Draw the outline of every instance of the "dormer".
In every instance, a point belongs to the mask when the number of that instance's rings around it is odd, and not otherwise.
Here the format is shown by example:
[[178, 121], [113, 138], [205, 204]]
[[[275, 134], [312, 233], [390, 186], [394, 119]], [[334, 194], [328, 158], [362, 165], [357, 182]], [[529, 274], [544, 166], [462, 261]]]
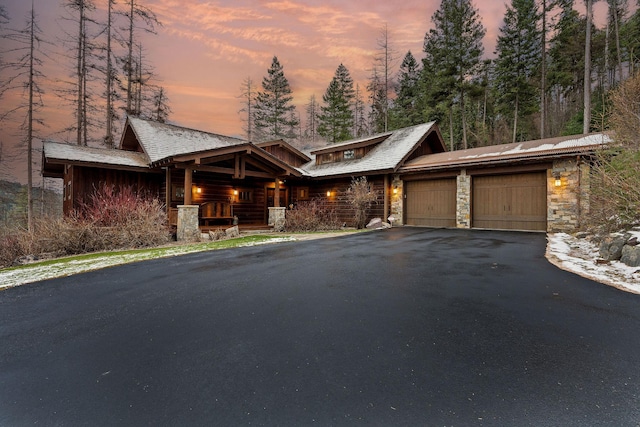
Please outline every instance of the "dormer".
[[317, 150], [311, 152], [312, 155], [315, 155], [316, 165], [340, 162], [344, 162], [352, 160], [357, 160], [362, 158], [373, 149], [388, 138], [392, 133], [388, 133], [375, 137], [362, 140], [351, 141], [341, 144], [336, 144]]

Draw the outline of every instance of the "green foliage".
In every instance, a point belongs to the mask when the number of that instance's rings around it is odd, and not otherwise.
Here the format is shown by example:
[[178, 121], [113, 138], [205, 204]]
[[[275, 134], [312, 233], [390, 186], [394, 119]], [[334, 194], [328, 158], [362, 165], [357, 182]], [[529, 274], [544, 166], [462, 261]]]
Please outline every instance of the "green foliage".
[[418, 102], [420, 94], [420, 65], [409, 50], [400, 65], [398, 81], [396, 92], [396, 98], [390, 112], [389, 123], [389, 129], [396, 129], [410, 126], [422, 123], [423, 119]]
[[330, 142], [334, 143], [350, 139], [352, 136], [352, 131], [354, 124], [354, 119], [351, 105], [355, 97], [353, 85], [353, 81], [347, 68], [341, 63], [336, 70], [335, 74], [326, 91], [323, 97], [324, 104], [321, 108], [321, 112], [319, 116], [318, 134], [322, 136]]
[[296, 135], [290, 131], [298, 125], [298, 121], [294, 113], [296, 108], [292, 103], [293, 98], [291, 89], [289, 83], [284, 74], [283, 68], [275, 55], [267, 75], [263, 78], [262, 85], [263, 91], [257, 93], [253, 114], [254, 126], [259, 140], [270, 140], [282, 138], [295, 138]]
[[366, 226], [368, 212], [372, 204], [376, 202], [378, 198], [378, 194], [371, 186], [367, 180], [366, 175], [359, 178], [353, 178], [350, 186], [347, 190], [347, 199], [353, 208], [354, 210], [354, 221], [357, 229], [362, 229]]
[[434, 26], [426, 35], [424, 43], [423, 76], [425, 80], [426, 97], [423, 105], [430, 105], [449, 110], [449, 120], [453, 118], [452, 110], [454, 103], [458, 105], [460, 121], [457, 125], [462, 129], [463, 148], [467, 148], [465, 106], [465, 97], [474, 78], [478, 72], [484, 50], [482, 40], [486, 31], [481, 22], [478, 11], [469, 0], [442, 0], [440, 7], [434, 14], [432, 18]]
[[537, 26], [537, 6], [534, 0], [512, 0], [511, 5], [507, 7], [503, 25], [500, 29], [500, 33], [497, 43], [496, 77], [495, 84], [499, 111], [506, 116], [512, 116], [513, 130], [513, 143], [516, 138], [519, 118], [529, 115], [537, 110], [538, 104], [536, 84], [533, 79], [539, 65], [541, 57], [541, 38]]

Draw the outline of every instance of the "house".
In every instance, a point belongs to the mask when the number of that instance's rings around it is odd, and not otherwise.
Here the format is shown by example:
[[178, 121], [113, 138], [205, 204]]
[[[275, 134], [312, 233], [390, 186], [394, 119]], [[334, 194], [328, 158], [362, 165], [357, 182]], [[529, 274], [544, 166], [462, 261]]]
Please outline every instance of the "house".
[[379, 195], [378, 202], [373, 205], [371, 216], [385, 218], [393, 214], [396, 224], [448, 227], [567, 231], [577, 228], [588, 211], [589, 169], [591, 154], [610, 139], [604, 134], [543, 140], [447, 152], [437, 125], [432, 122], [327, 146], [306, 154], [282, 140], [254, 144], [241, 139], [130, 117], [126, 122], [118, 150], [85, 147], [49, 142], [43, 145], [43, 175], [64, 179], [64, 212], [68, 214], [82, 204], [99, 185], [131, 186], [137, 191], [144, 191], [165, 201], [169, 222], [175, 225], [189, 221], [191, 230], [236, 222], [241, 226], [274, 224], [290, 208], [303, 201], [321, 198], [334, 208], [341, 221], [350, 224], [353, 216], [346, 197], [346, 191], [354, 177], [366, 176]]

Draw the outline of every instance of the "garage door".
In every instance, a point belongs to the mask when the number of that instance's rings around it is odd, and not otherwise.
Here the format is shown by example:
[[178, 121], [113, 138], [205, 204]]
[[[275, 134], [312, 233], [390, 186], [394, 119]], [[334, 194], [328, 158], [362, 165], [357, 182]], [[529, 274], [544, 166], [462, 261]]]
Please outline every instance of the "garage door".
[[519, 230], [546, 230], [547, 222], [546, 218], [547, 214], [547, 187], [546, 172], [536, 172], [508, 175], [474, 177], [472, 181], [473, 191], [472, 226], [476, 228]]
[[455, 227], [456, 223], [456, 178], [451, 179], [442, 179], [422, 181], [409, 181], [405, 183], [406, 187], [406, 224], [413, 225], [439, 227]]

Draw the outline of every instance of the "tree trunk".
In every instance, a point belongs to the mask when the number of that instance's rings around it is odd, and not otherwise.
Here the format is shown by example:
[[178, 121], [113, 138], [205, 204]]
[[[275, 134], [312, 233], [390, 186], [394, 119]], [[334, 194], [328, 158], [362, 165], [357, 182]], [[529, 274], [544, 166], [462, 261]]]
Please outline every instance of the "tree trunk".
[[33, 194], [32, 159], [33, 131], [33, 105], [34, 71], [35, 30], [35, 17], [34, 4], [32, 0], [31, 10], [30, 31], [30, 47], [29, 70], [29, 90], [27, 136], [27, 175], [28, 180], [27, 187], [27, 228], [29, 232], [33, 231]]
[[584, 80], [584, 111], [583, 130], [583, 134], [587, 134], [589, 133], [591, 118], [591, 37], [592, 15], [592, 0], [585, 0], [586, 4], [586, 25], [585, 48]]
[[546, 135], [545, 128], [546, 130], [546, 115], [547, 113], [546, 106], [546, 37], [547, 33], [546, 24], [547, 11], [546, 0], [542, 0], [542, 36], [541, 55], [542, 53], [541, 62], [541, 80], [540, 103], [540, 135], [541, 139], [544, 139]]

